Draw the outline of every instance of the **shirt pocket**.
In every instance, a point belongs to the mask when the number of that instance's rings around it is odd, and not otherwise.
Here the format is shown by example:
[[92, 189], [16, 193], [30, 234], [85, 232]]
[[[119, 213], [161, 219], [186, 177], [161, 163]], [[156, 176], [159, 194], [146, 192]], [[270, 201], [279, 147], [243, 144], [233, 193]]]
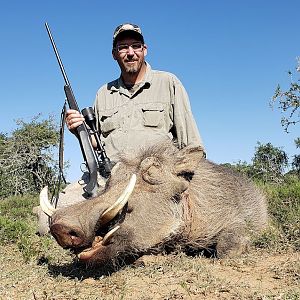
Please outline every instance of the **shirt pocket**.
[[146, 103], [148, 104], [144, 104], [142, 108], [143, 122], [144, 126], [149, 127], [161, 127], [163, 122], [164, 112], [164, 107], [162, 103]]
[[101, 115], [100, 121], [101, 127], [101, 131], [104, 137], [108, 136], [111, 132], [120, 127], [121, 122], [120, 117], [120, 115], [118, 109], [114, 108], [114, 109], [107, 110], [102, 112]]

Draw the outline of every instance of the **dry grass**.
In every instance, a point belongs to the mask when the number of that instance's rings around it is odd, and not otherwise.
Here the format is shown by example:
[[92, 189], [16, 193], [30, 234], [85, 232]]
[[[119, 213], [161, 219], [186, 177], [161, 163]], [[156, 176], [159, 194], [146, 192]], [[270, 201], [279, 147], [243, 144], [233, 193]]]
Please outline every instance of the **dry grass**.
[[1, 281], [0, 294], [0, 299], [56, 299], [145, 299], [267, 299], [300, 299], [300, 256], [298, 252], [271, 254], [254, 250], [241, 258], [235, 259], [214, 260], [201, 257], [189, 257], [183, 254], [163, 256], [145, 256], [138, 260], [134, 265], [128, 266], [116, 272], [110, 273], [106, 270], [85, 269], [80, 265], [72, 260], [68, 253], [62, 250], [51, 243], [51, 255], [47, 259], [40, 257], [39, 262], [32, 260], [26, 263], [18, 249], [13, 245], [0, 246], [0, 277]]

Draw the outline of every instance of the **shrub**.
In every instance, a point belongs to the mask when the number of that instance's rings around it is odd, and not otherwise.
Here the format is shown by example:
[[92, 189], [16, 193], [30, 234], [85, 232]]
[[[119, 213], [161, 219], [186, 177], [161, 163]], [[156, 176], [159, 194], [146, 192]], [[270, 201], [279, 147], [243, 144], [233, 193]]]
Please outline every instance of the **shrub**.
[[49, 238], [45, 237], [41, 238], [35, 235], [37, 224], [35, 218], [32, 213], [32, 208], [38, 203], [37, 197], [32, 195], [25, 196], [15, 196], [4, 199], [0, 202], [0, 245], [16, 244], [22, 254], [25, 261], [28, 261], [33, 258], [37, 258], [38, 254], [45, 252], [49, 245]]
[[257, 245], [261, 244], [260, 246], [264, 245], [275, 246], [281, 248], [291, 248], [298, 251], [300, 250], [300, 180], [293, 179], [288, 183], [277, 185], [273, 185], [267, 184], [263, 186], [268, 198], [268, 207], [273, 227], [258, 240], [256, 241]]
[[53, 184], [57, 170], [57, 163], [54, 158], [54, 151], [57, 147], [59, 136], [58, 130], [52, 117], [47, 120], [39, 121], [38, 116], [28, 123], [21, 120], [17, 121], [18, 128], [14, 130], [10, 137], [6, 134], [0, 133], [0, 197], [37, 192], [44, 186]]

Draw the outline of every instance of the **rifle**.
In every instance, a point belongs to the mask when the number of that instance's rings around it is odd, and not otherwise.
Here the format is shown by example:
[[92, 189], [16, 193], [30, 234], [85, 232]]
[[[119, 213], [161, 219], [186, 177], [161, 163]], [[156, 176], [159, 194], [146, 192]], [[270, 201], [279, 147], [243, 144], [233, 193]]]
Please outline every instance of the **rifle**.
[[[76, 128], [76, 135], [79, 141], [80, 146], [83, 157], [89, 173], [89, 181], [85, 187], [84, 186], [84, 191], [90, 196], [96, 196], [99, 185], [98, 186], [97, 175], [99, 171], [104, 177], [109, 177], [112, 167], [112, 165], [109, 158], [107, 157], [106, 153], [96, 129], [95, 120], [95, 116], [93, 108], [89, 107], [82, 110], [82, 113], [85, 119], [85, 122]], [[67, 76], [63, 65], [50, 30], [49, 26], [46, 21], [45, 25], [54, 51], [61, 71], [65, 82], [64, 89], [69, 108], [75, 110], [80, 111]], [[93, 148], [90, 137], [90, 133], [94, 136], [97, 144], [96, 150]], [[90, 130], [88, 129], [87, 124], [89, 124]]]

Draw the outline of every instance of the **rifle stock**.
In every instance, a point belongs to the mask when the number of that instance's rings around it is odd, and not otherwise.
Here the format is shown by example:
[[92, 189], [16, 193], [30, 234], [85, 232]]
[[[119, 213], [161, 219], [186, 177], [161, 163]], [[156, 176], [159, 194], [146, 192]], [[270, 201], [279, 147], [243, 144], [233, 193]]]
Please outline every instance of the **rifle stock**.
[[[85, 123], [83, 123], [76, 128], [77, 134], [81, 150], [87, 167], [90, 175], [89, 181], [84, 188], [85, 192], [91, 196], [95, 196], [97, 192], [99, 186], [98, 185], [97, 177], [98, 169], [97, 159], [91, 142], [89, 133]], [[76, 101], [71, 88], [69, 85], [64, 85], [64, 89], [69, 107], [72, 109], [79, 111], [79, 108]]]

